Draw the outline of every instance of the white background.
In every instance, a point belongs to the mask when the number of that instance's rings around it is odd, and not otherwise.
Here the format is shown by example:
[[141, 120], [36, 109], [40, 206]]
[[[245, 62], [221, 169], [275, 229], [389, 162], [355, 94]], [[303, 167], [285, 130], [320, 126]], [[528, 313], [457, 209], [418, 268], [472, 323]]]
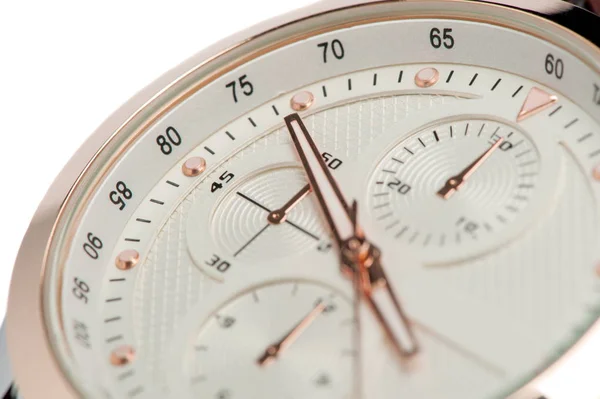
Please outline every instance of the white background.
[[0, 321], [5, 313], [11, 272], [21, 240], [38, 205], [50, 184], [74, 152], [105, 118], [135, 93], [164, 72], [215, 41], [270, 17], [310, 3], [315, 0], [255, 0], [187, 1], [177, 0], [161, 1], [105, 0], [98, 2], [56, 0], [4, 1], [0, 3]]

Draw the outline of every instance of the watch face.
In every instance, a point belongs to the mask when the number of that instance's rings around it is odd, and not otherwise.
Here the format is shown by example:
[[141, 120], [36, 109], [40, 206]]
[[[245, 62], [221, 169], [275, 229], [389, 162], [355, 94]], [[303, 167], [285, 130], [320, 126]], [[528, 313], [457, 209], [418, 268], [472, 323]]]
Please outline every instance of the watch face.
[[600, 316], [600, 53], [597, 47], [564, 28], [532, 14], [492, 5], [456, 2], [409, 2], [358, 6], [305, 19], [258, 37], [190, 70], [139, 111], [105, 143], [65, 200], [47, 250], [42, 295], [45, 327], [62, 372], [82, 396], [115, 398], [158, 397], [230, 399], [247, 398], [426, 398], [463, 399], [502, 398], [523, 389], [551, 398], [589, 398], [592, 367], [576, 369], [567, 397], [555, 381], [536, 377], [572, 352]]

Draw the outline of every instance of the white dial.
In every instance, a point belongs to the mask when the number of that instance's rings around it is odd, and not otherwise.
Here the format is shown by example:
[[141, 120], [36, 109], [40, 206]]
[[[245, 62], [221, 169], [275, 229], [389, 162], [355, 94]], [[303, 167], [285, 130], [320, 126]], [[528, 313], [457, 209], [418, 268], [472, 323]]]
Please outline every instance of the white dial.
[[[423, 378], [413, 378], [402, 369], [365, 304], [360, 309], [362, 343], [349, 348], [361, 353], [361, 388], [380, 397], [409, 396], [429, 398], [442, 395], [483, 397], [518, 384], [522, 378], [540, 365], [540, 358], [554, 351], [573, 325], [574, 309], [580, 309], [579, 318], [588, 318], [585, 308], [575, 303], [593, 301], [595, 294], [589, 276], [593, 267], [594, 247], [578, 236], [566, 241], [560, 232], [574, 229], [590, 238], [596, 236], [594, 201], [589, 192], [589, 177], [577, 172], [576, 159], [558, 143], [562, 133], [549, 115], [556, 107], [568, 107], [568, 100], [519, 124], [515, 120], [529, 92], [525, 88], [514, 98], [514, 91], [525, 83], [520, 78], [495, 71], [478, 69], [479, 79], [505, 82], [507, 89], [479, 99], [466, 92], [461, 96], [395, 94], [381, 98], [369, 98], [317, 109], [303, 118], [329, 163], [337, 159], [330, 168], [348, 198], [357, 198], [368, 205], [359, 215], [364, 228], [382, 250], [387, 271], [415, 325], [415, 332], [423, 351], [417, 359]], [[152, 243], [147, 259], [139, 269], [133, 318], [135, 334], [157, 337], [139, 344], [137, 350], [151, 358], [164, 359], [161, 363], [140, 362], [151, 376], [165, 373], [164, 364], [179, 364], [191, 349], [170, 343], [168, 336], [183, 340], [183, 331], [194, 328], [183, 318], [184, 328], [177, 330], [177, 313], [193, 314], [195, 320], [205, 320], [234, 294], [273, 279], [317, 279], [354, 299], [353, 283], [341, 273], [334, 246], [312, 191], [291, 207], [284, 223], [273, 224], [268, 216], [298, 194], [307, 183], [286, 129], [278, 126], [273, 131], [239, 150], [234, 157], [223, 159], [213, 171], [203, 173], [195, 184], [182, 174], [182, 163], [177, 163], [144, 202], [147, 208], [138, 210], [124, 230], [118, 252], [131, 247], [128, 237], [139, 237], [140, 218], [147, 221], [158, 208], [152, 199], [163, 200], [169, 191], [191, 183], [189, 192], [176, 206]], [[438, 193], [446, 183], [499, 141], [504, 140], [453, 195], [445, 200]], [[561, 255], [583, 266], [580, 272], [568, 271], [586, 287], [577, 296], [561, 292]], [[276, 113], [269, 103], [252, 113], [270, 115], [276, 124], [297, 93], [310, 91], [317, 99], [328, 100], [311, 86], [283, 96]], [[192, 384], [194, 390], [210, 389], [213, 395], [249, 392], [241, 377], [234, 377], [235, 383]], [[521, 294], [514, 294], [515, 285], [526, 284], [521, 270], [539, 267]], [[415, 230], [403, 233], [403, 224], [388, 228], [386, 210]], [[472, 68], [450, 65], [438, 71], [473, 76]], [[481, 224], [482, 234], [457, 234], [471, 223]], [[461, 375], [478, 375], [480, 384], [456, 384]], [[546, 304], [558, 294], [563, 300], [564, 314]], [[240, 364], [231, 355], [220, 358], [222, 368]], [[391, 184], [395, 190], [390, 199], [374, 194]], [[202, 157], [208, 160], [203, 144], [185, 158]], [[411, 190], [403, 195], [395, 181], [411, 182]], [[279, 392], [302, 390], [299, 384], [284, 384]], [[430, 245], [411, 239], [418, 230], [424, 240], [431, 234]], [[248, 115], [239, 119], [248, 130], [253, 128]], [[367, 71], [358, 76], [368, 79], [383, 72]], [[435, 367], [441, 358], [457, 367]], [[503, 346], [496, 344], [496, 331], [503, 331]], [[205, 375], [198, 359], [194, 376]], [[415, 65], [410, 68], [416, 76], [426, 65]], [[257, 384], [256, 396], [261, 397], [264, 383]], [[320, 84], [328, 87], [347, 77]], [[249, 358], [230, 344], [227, 349]], [[157, 289], [172, 300], [152, 294]], [[335, 136], [344, 125], [344, 139]], [[147, 317], [160, 308], [161, 317]], [[577, 212], [570, 205], [579, 197]], [[105, 306], [107, 319], [112, 305]], [[252, 295], [241, 296], [249, 303]], [[171, 383], [170, 390], [183, 384]]]
[[[582, 383], [566, 397], [537, 376], [573, 349], [600, 316], [600, 245], [600, 126], [598, 96], [600, 60], [590, 46], [547, 23], [508, 8], [459, 2], [399, 2], [370, 4], [289, 24], [232, 49], [186, 74], [138, 112], [96, 156], [68, 197], [45, 255], [44, 314], [53, 351], [69, 381], [82, 396], [118, 398], [358, 398], [464, 399], [501, 398], [522, 391], [553, 399], [594, 399], [600, 388]], [[332, 229], [340, 219], [346, 223], [343, 238]], [[591, 381], [586, 367], [577, 371], [580, 381]], [[412, 350], [404, 351], [399, 341], [409, 338]], [[285, 123], [294, 120], [298, 134]], [[311, 168], [320, 168], [318, 179]]]

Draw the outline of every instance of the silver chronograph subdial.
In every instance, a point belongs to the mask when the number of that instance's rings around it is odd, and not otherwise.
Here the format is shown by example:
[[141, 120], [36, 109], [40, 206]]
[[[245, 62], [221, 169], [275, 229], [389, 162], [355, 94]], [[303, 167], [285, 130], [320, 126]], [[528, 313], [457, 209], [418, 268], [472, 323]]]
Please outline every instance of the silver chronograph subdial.
[[542, 159], [536, 142], [513, 125], [495, 120], [472, 119], [437, 124], [420, 131], [397, 144], [378, 166], [371, 183], [370, 210], [382, 228], [397, 241], [415, 248], [425, 262], [449, 262], [486, 253], [519, 234], [531, 221], [537, 212], [523, 212], [535, 202], [546, 201], [543, 205], [547, 208], [552, 202], [551, 197], [552, 188], [548, 183], [548, 173], [553, 167], [542, 167]]
[[352, 371], [355, 354], [354, 345], [354, 318], [351, 300], [329, 287], [305, 281], [284, 281], [256, 287], [230, 301], [216, 311], [202, 326], [190, 349], [187, 362], [189, 388], [195, 397], [232, 399], [243, 398], [345, 398], [352, 396]]

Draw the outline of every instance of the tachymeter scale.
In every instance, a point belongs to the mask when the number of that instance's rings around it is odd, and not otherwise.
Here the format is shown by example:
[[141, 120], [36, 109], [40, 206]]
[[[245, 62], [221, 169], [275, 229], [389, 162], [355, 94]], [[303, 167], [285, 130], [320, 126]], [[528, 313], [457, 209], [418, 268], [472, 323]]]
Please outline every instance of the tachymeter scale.
[[[189, 351], [187, 368], [190, 388], [195, 397], [227, 399], [246, 398], [350, 398], [353, 394], [353, 369], [356, 356], [353, 306], [350, 299], [327, 287], [308, 282], [287, 281], [265, 285], [251, 289], [217, 310], [202, 327]], [[291, 334], [298, 334], [286, 341], [285, 347], [268, 362], [263, 361], [270, 346], [289, 338]]]

